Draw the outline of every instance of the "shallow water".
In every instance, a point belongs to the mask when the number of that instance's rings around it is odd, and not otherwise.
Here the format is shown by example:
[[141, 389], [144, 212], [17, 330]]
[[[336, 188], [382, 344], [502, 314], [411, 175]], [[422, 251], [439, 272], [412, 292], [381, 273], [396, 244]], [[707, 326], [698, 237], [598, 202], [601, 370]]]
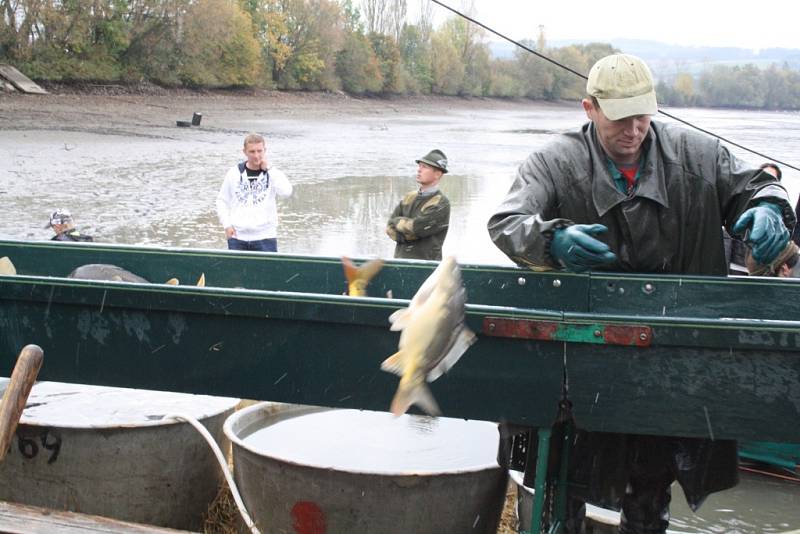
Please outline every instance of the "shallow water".
[[[296, 187], [293, 197], [280, 203], [279, 249], [283, 252], [362, 257], [391, 257], [394, 245], [384, 234], [385, 220], [404, 193], [414, 188], [415, 159], [438, 147], [449, 156], [451, 170], [441, 186], [452, 202], [451, 226], [444, 253], [456, 254], [460, 262], [511, 263], [491, 244], [486, 231], [487, 219], [509, 187], [517, 167], [532, 150], [545, 144], [552, 134], [577, 127], [585, 118], [578, 105], [562, 106], [531, 105], [512, 109], [482, 109], [478, 100], [473, 110], [455, 109], [424, 115], [402, 111], [354, 117], [333, 114], [323, 119], [304, 114], [273, 119], [267, 110], [246, 114], [205, 113], [201, 128], [175, 128], [173, 113], [165, 108], [163, 120], [144, 124], [135, 117], [125, 117], [133, 126], [111, 131], [84, 128], [79, 121], [57, 124], [0, 120], [0, 160], [0, 238], [49, 239], [52, 232], [42, 228], [53, 208], [71, 208], [79, 228], [106, 242], [213, 248], [222, 248], [225, 240], [214, 211], [214, 199], [225, 171], [241, 158], [241, 139], [252, 129], [267, 134], [271, 162], [285, 171]], [[673, 499], [673, 524], [681, 531], [758, 533], [800, 528], [800, 491], [797, 486], [746, 476], [738, 488], [712, 496], [695, 517], [677, 492]], [[673, 114], [773, 157], [800, 167], [800, 114], [702, 110], [668, 110]], [[800, 188], [800, 172], [784, 168], [784, 182], [795, 199]], [[732, 152], [757, 165], [765, 160], [732, 147]], [[94, 112], [88, 108], [76, 111], [87, 117]]]
[[[61, 130], [36, 130], [36, 125], [14, 124], [12, 130], [0, 130], [3, 157], [0, 161], [0, 195], [4, 209], [0, 211], [0, 237], [47, 239], [52, 234], [43, 228], [50, 210], [63, 206], [71, 209], [80, 228], [101, 241], [212, 248], [224, 247], [223, 234], [214, 212], [214, 199], [225, 171], [239, 159], [242, 134], [252, 129], [267, 134], [271, 162], [286, 172], [296, 187], [293, 197], [280, 203], [279, 251], [295, 253], [391, 257], [394, 245], [384, 233], [385, 220], [404, 193], [414, 188], [415, 159], [437, 146], [449, 156], [451, 170], [441, 186], [452, 202], [451, 226], [444, 253], [456, 254], [461, 262], [510, 263], [490, 242], [485, 223], [507, 190], [520, 162], [554, 133], [574, 128], [585, 119], [577, 106], [542, 106], [481, 110], [478, 103], [473, 110], [453, 110], [434, 115], [397, 112], [392, 115], [271, 118], [266, 114], [230, 117], [205, 116], [201, 128], [141, 127], [108, 135], [101, 130], [84, 131], [79, 125], [61, 125]], [[705, 110], [671, 110], [674, 114], [755, 149], [791, 163], [800, 151], [800, 113], [752, 113]], [[786, 185], [795, 196], [800, 188], [800, 173], [786, 169]], [[764, 159], [733, 150], [750, 161], [760, 164]]]
[[673, 486], [670, 529], [679, 532], [710, 534], [745, 534], [778, 533], [800, 529], [800, 482], [790, 482], [763, 475], [748, 473], [740, 473], [740, 483], [734, 488], [709, 496], [696, 514], [691, 512], [678, 485]]

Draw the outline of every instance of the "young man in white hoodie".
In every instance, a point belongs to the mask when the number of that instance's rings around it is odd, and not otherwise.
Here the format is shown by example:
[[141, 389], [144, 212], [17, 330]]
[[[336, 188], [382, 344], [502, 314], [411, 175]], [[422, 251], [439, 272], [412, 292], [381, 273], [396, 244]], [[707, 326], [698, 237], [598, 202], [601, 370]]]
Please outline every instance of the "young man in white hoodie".
[[225, 231], [229, 249], [273, 252], [277, 252], [277, 224], [278, 220], [276, 198], [291, 196], [293, 188], [285, 174], [276, 168], [269, 166], [264, 137], [258, 134], [252, 133], [245, 136], [243, 152], [247, 160], [231, 168], [226, 174], [216, 200], [216, 208], [219, 219]]

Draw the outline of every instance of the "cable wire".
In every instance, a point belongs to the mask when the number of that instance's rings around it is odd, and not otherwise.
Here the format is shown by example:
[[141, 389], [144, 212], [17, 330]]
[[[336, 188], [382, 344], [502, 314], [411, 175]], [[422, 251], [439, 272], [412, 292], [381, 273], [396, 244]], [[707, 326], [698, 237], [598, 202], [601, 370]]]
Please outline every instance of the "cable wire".
[[261, 534], [248, 513], [242, 500], [229, 469], [225, 458], [215, 440], [208, 431], [198, 420], [191, 416], [179, 413], [165, 414], [164, 419], [182, 420], [193, 426], [204, 438], [213, 451], [220, 466], [230, 489], [235, 502], [247, 528], [254, 534]]
[[[431, 0], [431, 1], [472, 23], [477, 25], [520, 48], [573, 74], [587, 81], [587, 76], [541, 53], [536, 51], [525, 45], [497, 31], [475, 19], [453, 8], [439, 0]], [[663, 115], [706, 134], [746, 151], [789, 168], [800, 171], [800, 168], [791, 164], [772, 157], [732, 141], [722, 136], [697, 126], [685, 120], [679, 118], [660, 109], [657, 111]]]

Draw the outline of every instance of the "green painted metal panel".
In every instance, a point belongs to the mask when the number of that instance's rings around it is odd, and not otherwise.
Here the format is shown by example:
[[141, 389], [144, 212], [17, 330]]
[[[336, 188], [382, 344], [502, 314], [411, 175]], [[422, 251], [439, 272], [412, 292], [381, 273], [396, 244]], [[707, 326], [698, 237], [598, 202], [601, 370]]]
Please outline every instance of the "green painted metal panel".
[[[78, 266], [90, 263], [108, 263], [120, 266], [153, 282], [163, 282], [174, 277], [179, 278], [182, 284], [194, 284], [204, 272], [208, 286], [318, 293], [340, 295], [346, 293], [347, 289], [340, 258], [218, 250], [135, 247], [114, 244], [0, 241], [0, 257], [9, 256], [20, 274], [65, 277]], [[463, 265], [462, 274], [468, 293], [468, 302], [526, 308], [544, 308], [574, 311], [588, 311], [587, 289], [589, 280], [586, 276], [567, 273], [538, 273], [517, 268], [486, 265]], [[388, 261], [368, 288], [370, 296], [385, 297], [389, 294], [396, 299], [410, 299], [436, 266], [434, 261]]]
[[[40, 379], [222, 395], [317, 405], [387, 410], [399, 379], [379, 369], [381, 361], [396, 351], [399, 333], [389, 331], [387, 317], [408, 301], [308, 294], [113, 283], [22, 276], [0, 278], [0, 368], [10, 369], [19, 347], [33, 341], [45, 350], [45, 360]], [[492, 420], [508, 418], [531, 424], [549, 425], [555, 415], [555, 406], [561, 392], [559, 354], [520, 340], [481, 338], [450, 373], [432, 384], [432, 390], [445, 414], [450, 416]], [[481, 318], [470, 315], [469, 322], [479, 329]], [[486, 368], [492, 368], [491, 380], [487, 380]], [[520, 363], [538, 361], [534, 366]]]
[[[0, 277], [0, 371], [10, 368], [21, 346], [33, 342], [45, 348], [44, 379], [182, 391], [331, 406], [387, 410], [398, 378], [378, 370], [381, 361], [396, 350], [398, 333], [388, 331], [388, 314], [404, 305], [436, 265], [430, 262], [390, 261], [371, 286], [372, 298], [345, 297], [341, 264], [337, 258], [89, 244], [29, 243], [0, 241], [0, 256], [10, 256], [23, 276]], [[450, 373], [431, 385], [445, 415], [546, 426], [554, 420], [565, 384], [578, 427], [593, 430], [800, 442], [800, 428], [783, 422], [800, 420], [800, 321], [800, 285], [783, 281], [595, 273], [591, 274], [539, 273], [513, 267], [463, 266], [468, 295], [467, 322], [480, 338]], [[192, 281], [204, 271], [211, 288], [85, 281], [61, 278], [76, 266], [88, 263], [115, 263], [155, 281], [175, 276]], [[490, 332], [486, 325], [499, 318], [519, 330], [525, 321], [552, 324], [556, 335], [548, 340]], [[600, 343], [594, 332], [621, 327], [649, 332], [649, 346]], [[763, 300], [782, 291], [781, 314]]]
[[591, 273], [589, 311], [601, 313], [635, 314], [668, 317], [721, 318], [755, 318], [765, 320], [800, 320], [800, 279], [757, 277], [715, 277], [659, 275]]

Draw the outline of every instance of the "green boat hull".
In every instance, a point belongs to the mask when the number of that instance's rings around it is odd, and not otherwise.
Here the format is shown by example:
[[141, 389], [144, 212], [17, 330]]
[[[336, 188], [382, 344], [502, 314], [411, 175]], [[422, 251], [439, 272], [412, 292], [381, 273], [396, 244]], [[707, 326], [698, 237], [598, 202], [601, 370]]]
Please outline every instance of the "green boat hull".
[[739, 456], [741, 459], [763, 463], [775, 467], [785, 468], [791, 471], [796, 471], [800, 476], [800, 445], [788, 443], [780, 443], [757, 441], [743, 441], [739, 443]]
[[[10, 369], [21, 346], [35, 342], [46, 351], [40, 379], [188, 392], [337, 407], [388, 410], [398, 378], [379, 370], [381, 360], [396, 351], [399, 334], [388, 330], [387, 316], [404, 306], [437, 264], [423, 261], [389, 261], [369, 287], [369, 297], [347, 297], [339, 258], [130, 246], [0, 241], [0, 257], [8, 256], [18, 269], [18, 276], [0, 276], [0, 369]], [[542, 273], [511, 267], [462, 265], [468, 295], [467, 322], [480, 338], [451, 371], [431, 385], [444, 415], [539, 426], [553, 424], [562, 395], [568, 395], [577, 426], [596, 431], [730, 438], [800, 443], [800, 428], [780, 423], [800, 418], [800, 322], [800, 286], [792, 281], [654, 275]], [[155, 282], [175, 277], [191, 284], [204, 272], [209, 287], [89, 281], [64, 278], [75, 266], [111, 262]], [[782, 306], [753, 306], [770, 300]]]

